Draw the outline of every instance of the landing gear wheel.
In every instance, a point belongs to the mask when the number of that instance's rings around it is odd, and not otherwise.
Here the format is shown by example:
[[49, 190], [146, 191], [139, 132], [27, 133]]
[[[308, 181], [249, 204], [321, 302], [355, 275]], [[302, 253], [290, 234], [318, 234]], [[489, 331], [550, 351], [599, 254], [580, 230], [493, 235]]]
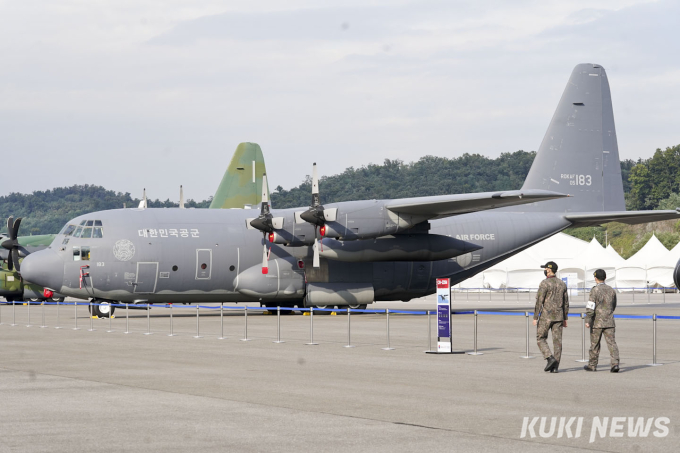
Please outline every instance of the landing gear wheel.
[[102, 318], [107, 318], [113, 315], [115, 311], [115, 307], [113, 307], [109, 301], [99, 300], [94, 300], [92, 307], [93, 315]]
[[[317, 309], [332, 309], [336, 307], [332, 305], [331, 305], [315, 305], [314, 308]], [[329, 311], [319, 311], [315, 313], [319, 315], [329, 315], [333, 312]]]
[[51, 298], [46, 300], [49, 302], [54, 302], [63, 303], [65, 299], [66, 298], [61, 297], [59, 298]]
[[355, 304], [353, 305], [348, 305], [349, 308], [353, 310], [364, 310], [367, 308], [367, 304]]
[[281, 304], [280, 306], [281, 308], [280, 313], [282, 316], [286, 315], [290, 315], [294, 314], [293, 308], [296, 306], [293, 304]]

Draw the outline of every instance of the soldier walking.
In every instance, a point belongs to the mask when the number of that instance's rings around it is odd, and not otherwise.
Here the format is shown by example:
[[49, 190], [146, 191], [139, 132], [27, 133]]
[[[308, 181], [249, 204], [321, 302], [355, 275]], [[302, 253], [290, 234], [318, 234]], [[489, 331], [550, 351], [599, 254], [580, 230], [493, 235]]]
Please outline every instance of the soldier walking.
[[591, 290], [589, 300], [586, 306], [585, 326], [591, 328], [590, 333], [591, 345], [589, 355], [589, 364], [583, 367], [587, 371], [596, 371], [600, 350], [602, 336], [604, 335], [606, 341], [611, 355], [611, 372], [615, 373], [619, 372], [619, 351], [615, 339], [615, 323], [613, 313], [617, 304], [617, 300], [616, 291], [605, 283], [606, 273], [603, 269], [597, 269], [594, 273], [596, 286]]
[[[558, 372], [562, 349], [562, 328], [567, 326], [567, 318], [569, 310], [569, 304], [566, 284], [554, 275], [558, 268], [556, 262], [550, 261], [542, 266], [546, 277], [540, 284], [536, 298], [533, 323], [537, 328], [537, 344], [547, 362], [544, 371], [554, 373]], [[550, 350], [547, 341], [548, 331], [552, 331], [554, 354]]]

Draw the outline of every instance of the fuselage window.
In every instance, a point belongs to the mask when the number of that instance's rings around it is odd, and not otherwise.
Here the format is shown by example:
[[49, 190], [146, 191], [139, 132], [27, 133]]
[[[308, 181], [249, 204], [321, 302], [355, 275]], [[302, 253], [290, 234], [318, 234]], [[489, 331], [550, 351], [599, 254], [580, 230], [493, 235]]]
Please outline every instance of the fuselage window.
[[73, 249], [73, 260], [76, 261], [80, 261], [81, 259], [80, 251], [80, 247], [76, 246], [74, 246]]
[[80, 238], [83, 228], [82, 226], [78, 226], [75, 231], [73, 235], [76, 238]]
[[103, 228], [101, 227], [94, 227], [92, 237], [95, 238], [103, 238]]
[[91, 238], [92, 236], [92, 227], [85, 227], [82, 232], [81, 236], [79, 237], [84, 238]]
[[88, 246], [82, 246], [81, 249], [81, 260], [90, 260], [90, 247]]
[[65, 236], [70, 236], [75, 231], [76, 227], [73, 225], [67, 225], [64, 230], [63, 233]]

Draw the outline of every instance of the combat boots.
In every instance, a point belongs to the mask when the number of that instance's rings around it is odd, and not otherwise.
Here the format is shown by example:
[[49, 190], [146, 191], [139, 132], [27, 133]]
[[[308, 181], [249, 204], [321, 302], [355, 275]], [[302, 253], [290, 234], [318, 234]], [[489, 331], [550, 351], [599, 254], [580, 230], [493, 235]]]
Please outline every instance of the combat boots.
[[596, 368], [592, 367], [589, 366], [591, 365], [585, 365], [584, 368], [584, 370], [592, 372], [595, 372], [596, 370]]
[[547, 364], [545, 368], [544, 369], [545, 372], [551, 371], [554, 367], [559, 365], [559, 362], [552, 356], [550, 356], [550, 357], [545, 360], [547, 360]]

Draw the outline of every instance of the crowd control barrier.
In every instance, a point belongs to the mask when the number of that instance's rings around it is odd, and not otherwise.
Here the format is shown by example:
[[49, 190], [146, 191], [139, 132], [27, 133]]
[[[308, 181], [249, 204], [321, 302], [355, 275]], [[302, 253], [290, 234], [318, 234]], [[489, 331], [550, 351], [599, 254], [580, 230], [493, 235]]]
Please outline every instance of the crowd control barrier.
[[[395, 350], [391, 345], [390, 316], [400, 314], [415, 316], [424, 316], [427, 320], [428, 351], [432, 351], [432, 341], [431, 310], [355, 309], [348, 308], [338, 309], [272, 307], [224, 306], [223, 302], [218, 306], [209, 306], [193, 305], [196, 309], [196, 334], [193, 338], [204, 338], [200, 334], [200, 317], [201, 309], [220, 310], [220, 335], [217, 339], [226, 339], [224, 332], [224, 310], [242, 311], [244, 322], [244, 337], [239, 341], [250, 341], [254, 339], [248, 337], [248, 312], [261, 313], [265, 312], [276, 313], [276, 339], [273, 343], [282, 344], [280, 319], [282, 310], [294, 310], [309, 314], [309, 342], [305, 345], [319, 345], [314, 340], [314, 314], [320, 312], [333, 312], [347, 315], [347, 343], [344, 348], [354, 348], [351, 338], [351, 314], [361, 313], [385, 315], [385, 324], [386, 346], [382, 350]], [[491, 311], [475, 311], [452, 312], [453, 315], [473, 315], [473, 351], [467, 354], [474, 356], [484, 355], [478, 349], [478, 316], [525, 316], [526, 350], [522, 358], [527, 359], [536, 358], [530, 354], [531, 337], [530, 320], [533, 316], [533, 312]], [[91, 314], [94, 307], [100, 305], [110, 305], [91, 302], [60, 302], [45, 301], [41, 302], [26, 302], [27, 327], [30, 327], [31, 305], [41, 305], [42, 328], [46, 328], [45, 306], [56, 305], [56, 329], [61, 329], [61, 306], [73, 305], [74, 309], [74, 325], [72, 330], [82, 330], [78, 325], [78, 307], [87, 306]], [[614, 319], [652, 320], [652, 362], [648, 366], [659, 366], [664, 364], [657, 362], [657, 320], [680, 320], [680, 316], [663, 316], [651, 315], [614, 315]], [[169, 336], [175, 336], [173, 322], [173, 304], [136, 304], [135, 308], [146, 309], [146, 335], [152, 335], [150, 312], [151, 308], [169, 309], [170, 331]], [[581, 359], [575, 362], [586, 362], [586, 338], [585, 315], [581, 313], [571, 313], [568, 318], [581, 318], [582, 336]], [[129, 320], [129, 304], [109, 304], [114, 308], [125, 309], [125, 334], [131, 334]], [[16, 303], [12, 302], [12, 323], [8, 326], [13, 327], [17, 326], [16, 313]], [[0, 304], [0, 325], [4, 324], [2, 320], [3, 308], [10, 304]], [[107, 332], [113, 332], [111, 315], [109, 315]], [[95, 331], [93, 322], [94, 316], [87, 316], [91, 319], [89, 331]]]

